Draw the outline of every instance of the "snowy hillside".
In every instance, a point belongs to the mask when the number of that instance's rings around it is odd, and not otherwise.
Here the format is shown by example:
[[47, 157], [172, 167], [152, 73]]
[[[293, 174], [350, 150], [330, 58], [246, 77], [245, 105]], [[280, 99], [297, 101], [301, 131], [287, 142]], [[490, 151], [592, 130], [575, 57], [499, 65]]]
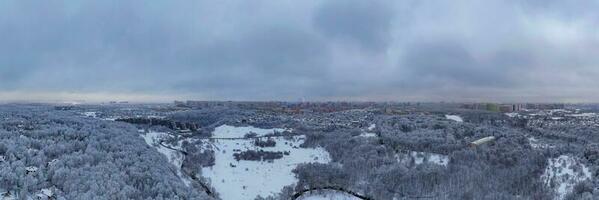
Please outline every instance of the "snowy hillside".
[[553, 158], [548, 160], [548, 164], [546, 169], [541, 178], [544, 184], [553, 189], [558, 195], [556, 199], [564, 199], [565, 196], [572, 191], [575, 185], [580, 182], [591, 178], [591, 174], [588, 168], [577, 159], [567, 155], [562, 155], [557, 158]]

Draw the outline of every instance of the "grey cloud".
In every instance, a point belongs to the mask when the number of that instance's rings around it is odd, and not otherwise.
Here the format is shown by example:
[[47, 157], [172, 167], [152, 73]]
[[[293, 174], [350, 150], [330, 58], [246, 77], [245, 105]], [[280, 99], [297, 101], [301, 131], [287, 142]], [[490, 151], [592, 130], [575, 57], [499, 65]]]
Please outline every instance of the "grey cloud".
[[393, 11], [391, 8], [391, 3], [383, 1], [366, 1], [352, 0], [350, 1], [329, 1], [317, 10], [314, 19], [314, 24], [316, 28], [327, 36], [355, 43], [363, 47], [376, 50], [384, 50], [390, 42], [390, 30], [393, 18]]
[[403, 59], [402, 68], [401, 72], [406, 73], [407, 80], [404, 84], [427, 87], [451, 84], [462, 86], [485, 87], [511, 87], [517, 85], [520, 81], [517, 76], [521, 76], [520, 72], [529, 72], [530, 68], [535, 66], [532, 56], [527, 52], [515, 52], [511, 50], [501, 50], [495, 53], [489, 58], [476, 59], [469, 50], [458, 42], [449, 40], [433, 41], [413, 44], [407, 47], [407, 52]]
[[320, 1], [174, 1], [149, 3], [136, 1], [77, 1], [47, 2], [6, 0], [0, 3], [0, 92], [13, 91], [135, 93], [168, 95], [179, 94], [216, 99], [296, 100], [302, 98], [319, 100], [338, 99], [400, 100], [405, 99], [433, 100], [474, 98], [478, 95], [501, 100], [537, 92], [535, 98], [588, 99], [585, 92], [598, 88], [599, 61], [594, 54], [599, 48], [596, 27], [598, 23], [595, 10], [599, 9], [596, 1], [576, 3], [556, 0], [545, 4], [533, 1]]

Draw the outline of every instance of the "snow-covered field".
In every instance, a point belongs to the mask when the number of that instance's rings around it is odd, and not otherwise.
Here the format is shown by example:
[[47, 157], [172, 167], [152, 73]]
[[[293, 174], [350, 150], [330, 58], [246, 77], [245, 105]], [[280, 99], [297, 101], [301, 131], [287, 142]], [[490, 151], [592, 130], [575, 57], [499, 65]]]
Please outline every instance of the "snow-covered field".
[[280, 129], [282, 128], [266, 129], [257, 128], [250, 126], [242, 127], [238, 127], [226, 125], [222, 125], [220, 126], [215, 128], [213, 132], [213, 138], [242, 138], [248, 133], [253, 133], [258, 134], [255, 136], [262, 136], [276, 132], [291, 131], [290, 129]]
[[[283, 137], [272, 138], [276, 141], [276, 146], [263, 148], [255, 146], [252, 139], [238, 139], [234, 140], [218, 139], [214, 139], [213, 147], [215, 148], [215, 165], [211, 167], [206, 167], [202, 169], [202, 176], [210, 179], [212, 185], [220, 195], [223, 200], [236, 200], [253, 199], [259, 195], [264, 197], [279, 193], [284, 186], [293, 184], [297, 181], [294, 175], [291, 171], [300, 163], [314, 162], [326, 163], [330, 161], [329, 154], [322, 148], [313, 149], [309, 148], [298, 148], [305, 138], [304, 136], [291, 136], [287, 138]], [[238, 161], [234, 159], [233, 153], [246, 150], [261, 150], [268, 151], [289, 151], [289, 155], [285, 155], [283, 158], [270, 161], [252, 161], [242, 160]], [[215, 138], [233, 138], [242, 137], [250, 131], [262, 135], [270, 133], [275, 130], [282, 131], [282, 129], [260, 129], [252, 127], [235, 127], [225, 125], [216, 128], [213, 134]]]
[[463, 118], [461, 116], [455, 115], [445, 115], [446, 119], [452, 120], [458, 122], [463, 122]]
[[591, 174], [588, 168], [577, 159], [572, 157], [568, 155], [561, 155], [560, 157], [554, 158], [549, 159], [547, 167], [545, 171], [541, 177], [543, 183], [552, 188], [558, 195], [555, 199], [564, 199], [565, 195], [571, 192], [576, 184], [580, 182], [591, 178]]

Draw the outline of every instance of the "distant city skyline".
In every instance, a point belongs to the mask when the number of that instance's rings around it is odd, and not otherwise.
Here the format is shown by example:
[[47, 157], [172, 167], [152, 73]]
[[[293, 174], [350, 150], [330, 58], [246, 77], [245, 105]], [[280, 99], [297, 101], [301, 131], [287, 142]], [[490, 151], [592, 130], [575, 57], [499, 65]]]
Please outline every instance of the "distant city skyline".
[[121, 100], [135, 102], [170, 102], [177, 100], [330, 101], [514, 102], [547, 102], [580, 103], [599, 102], [599, 16], [599, 1], [541, 1], [537, 0], [395, 1], [326, 0], [238, 1], [163, 1], [157, 2], [135, 1], [39, 1], [7, 0], [0, 3], [0, 102], [30, 101], [39, 102], [83, 101], [96, 103]]

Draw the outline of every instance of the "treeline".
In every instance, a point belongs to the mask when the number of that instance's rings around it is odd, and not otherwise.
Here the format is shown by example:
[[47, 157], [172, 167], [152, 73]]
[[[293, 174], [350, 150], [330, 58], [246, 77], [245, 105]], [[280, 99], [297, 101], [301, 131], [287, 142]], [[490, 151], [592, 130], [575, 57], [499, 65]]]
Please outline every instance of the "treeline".
[[264, 148], [265, 147], [274, 147], [276, 146], [276, 142], [273, 138], [269, 138], [265, 140], [261, 140], [260, 138], [255, 138], [254, 141], [254, 145], [260, 147]]
[[195, 132], [196, 131], [200, 128], [198, 124], [190, 122], [183, 122], [175, 121], [168, 119], [155, 118], [139, 117], [135, 117], [131, 118], [121, 118], [114, 120], [128, 123], [141, 125], [158, 126], [163, 126], [169, 128], [173, 130], [190, 130]]
[[284, 155], [289, 155], [288, 151], [283, 152], [281, 151], [277, 151], [251, 150], [247, 150], [238, 153], [234, 153], [233, 155], [235, 159], [235, 160], [239, 161], [239, 160], [260, 161], [270, 161], [283, 158]]

